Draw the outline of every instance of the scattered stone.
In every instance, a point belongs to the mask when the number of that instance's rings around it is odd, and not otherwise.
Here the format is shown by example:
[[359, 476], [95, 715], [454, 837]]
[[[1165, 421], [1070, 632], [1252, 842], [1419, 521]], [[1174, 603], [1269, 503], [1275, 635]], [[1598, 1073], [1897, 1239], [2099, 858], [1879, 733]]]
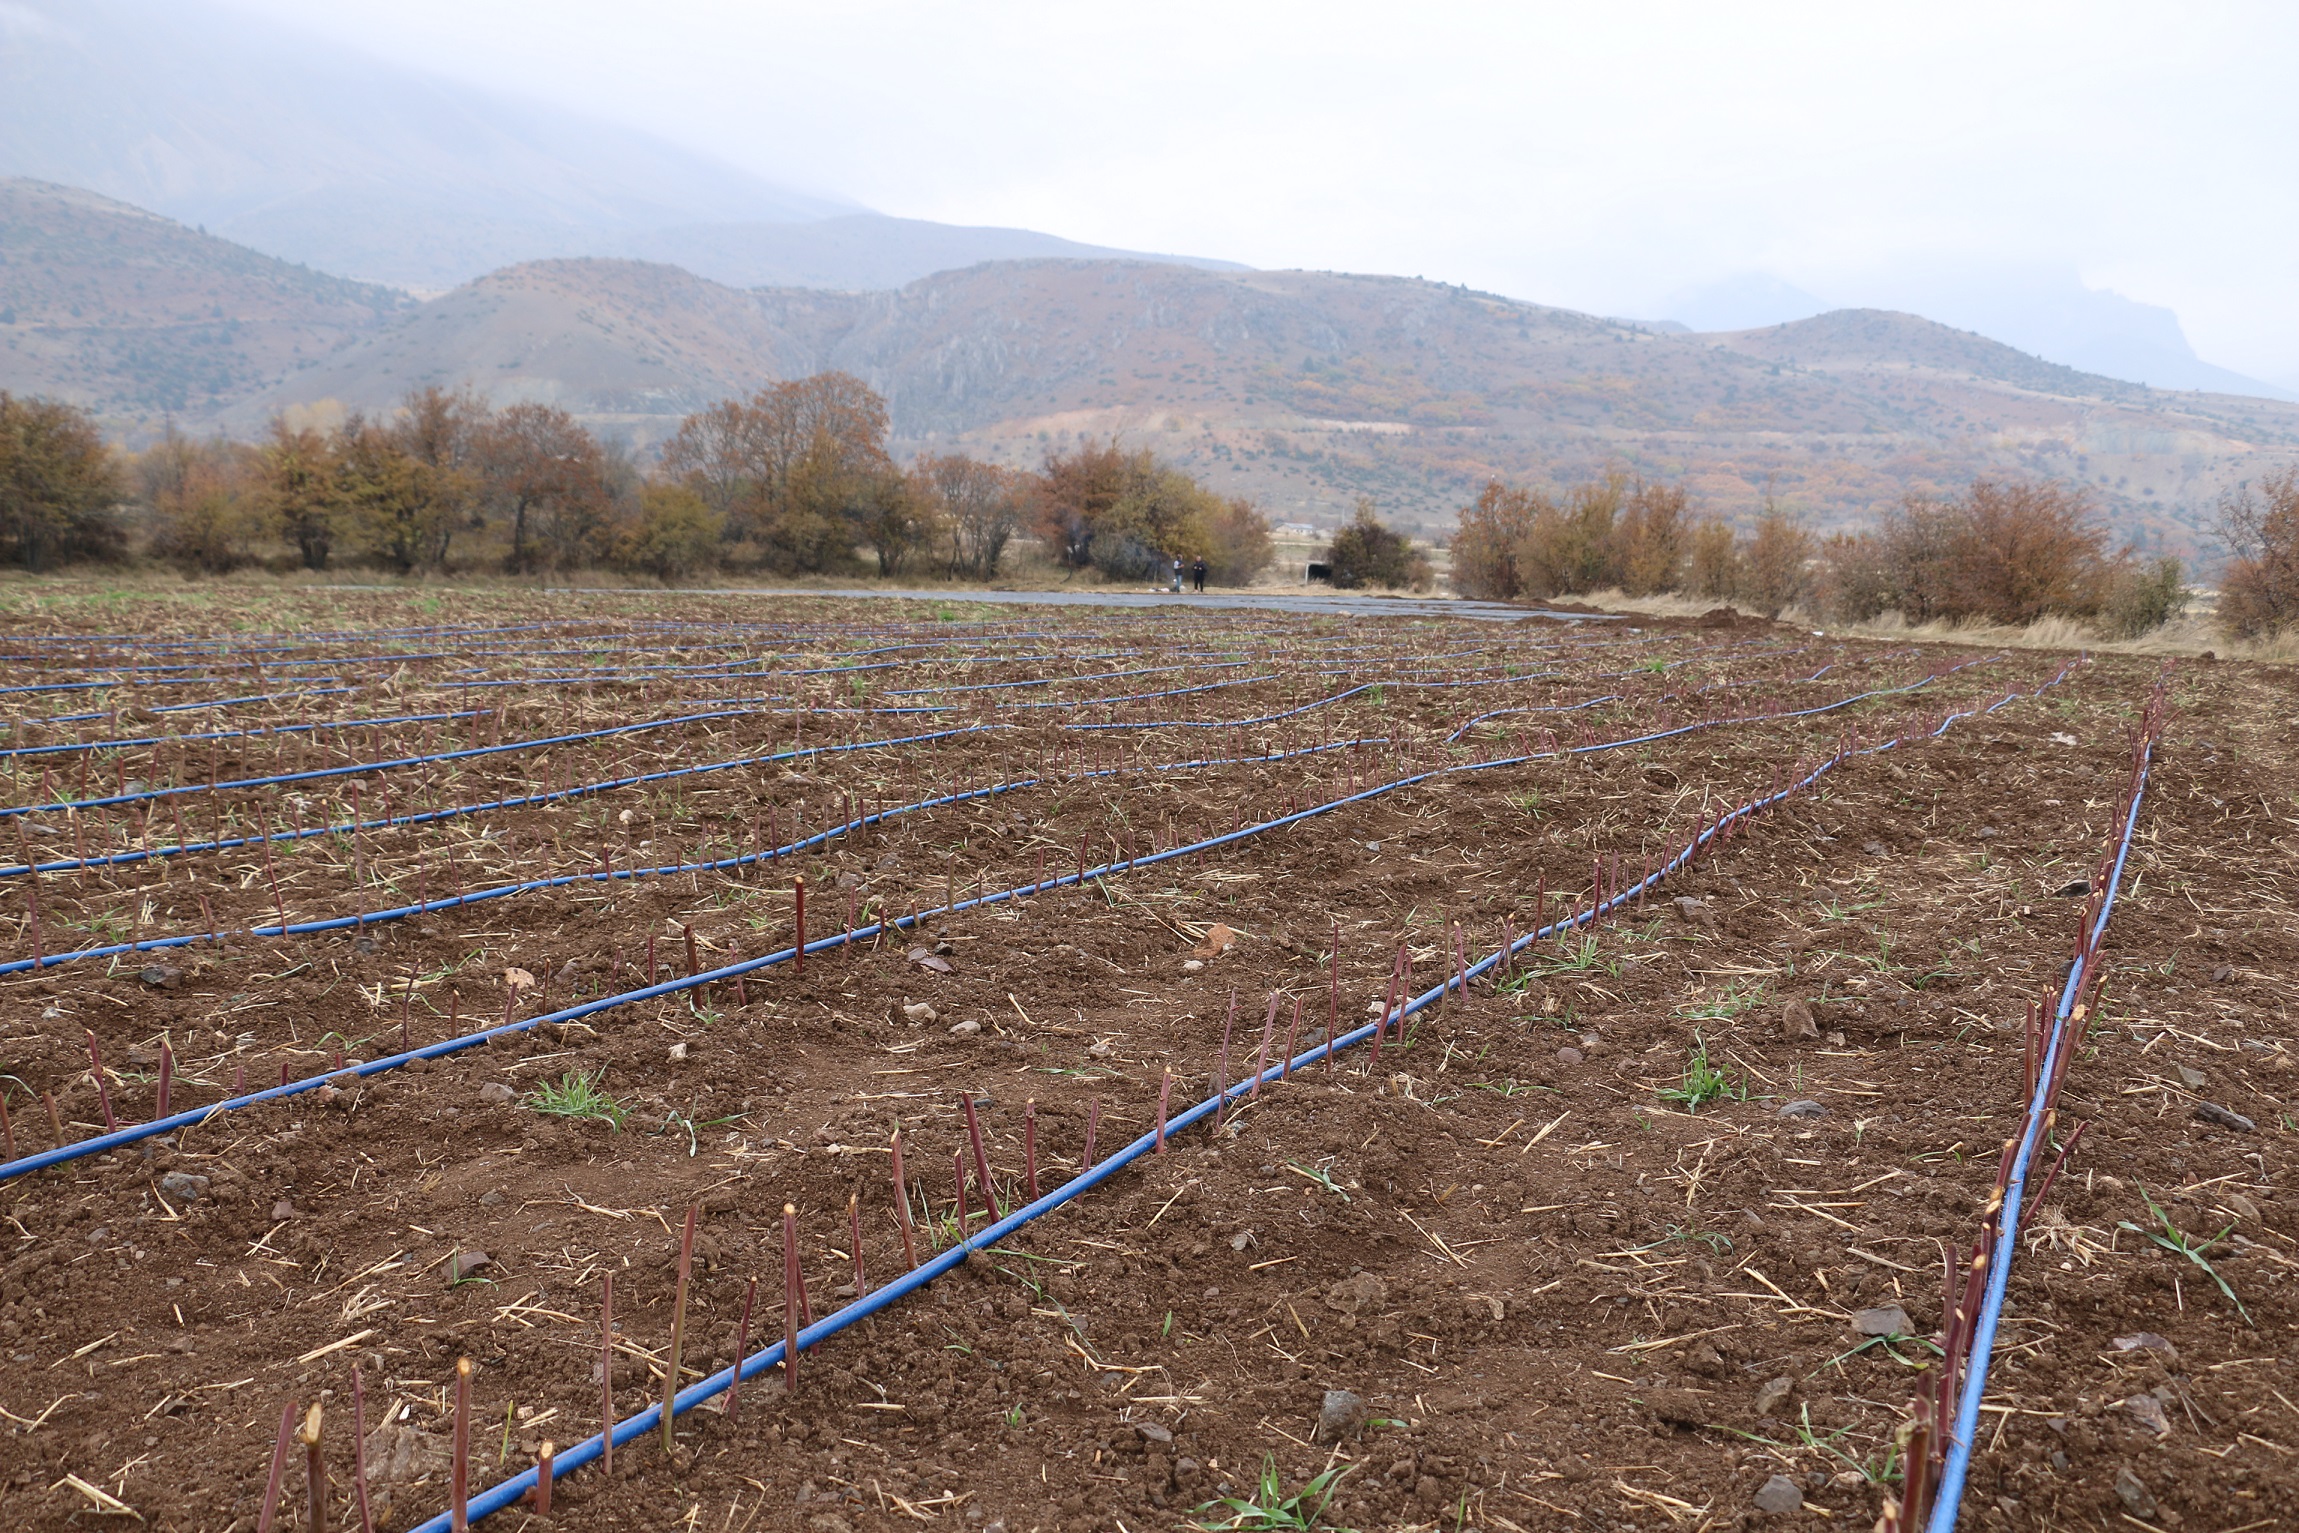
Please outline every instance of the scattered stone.
[[1754, 1395], [1754, 1410], [1759, 1417], [1772, 1416], [1788, 1401], [1795, 1389], [1795, 1380], [1788, 1376], [1781, 1376], [1772, 1379], [1759, 1386]]
[[1784, 1104], [1777, 1112], [1778, 1118], [1794, 1120], [1818, 1118], [1825, 1115], [1828, 1110], [1825, 1105], [1811, 1099], [1797, 1099]]
[[508, 1105], [516, 1100], [516, 1093], [511, 1086], [498, 1082], [488, 1082], [481, 1086], [479, 1095], [482, 1103], [493, 1105]]
[[1819, 1038], [1819, 1031], [1810, 1008], [1803, 1000], [1791, 999], [1784, 1005], [1782, 1013], [1782, 1027], [1784, 1039], [1790, 1042], [1813, 1040]]
[[2126, 1465], [2119, 1468], [2114, 1487], [2117, 1494], [2134, 1517], [2151, 1520], [2157, 1513], [2157, 1505], [2147, 1486]]
[[179, 1202], [194, 1202], [205, 1193], [211, 1182], [208, 1177], [178, 1170], [168, 1172], [159, 1180], [159, 1188], [162, 1194]]
[[982, 1030], [980, 1022], [968, 1019], [954, 1024], [947, 1030], [952, 1036], [964, 1038], [978, 1035]]
[[2233, 965], [2222, 963], [2211, 969], [2208, 975], [2209, 982], [2216, 984], [2225, 982], [2234, 976], [2235, 972]]
[[2208, 1078], [2204, 1071], [2182, 1064], [2175, 1067], [2184, 1085], [2191, 1089], [2200, 1089], [2207, 1084]]
[[684, 1040], [671, 1044], [667, 1052], [670, 1062], [683, 1062], [688, 1058], [689, 1044]]
[[2089, 878], [2079, 878], [2068, 882], [2052, 891], [2052, 898], [2080, 898], [2090, 895], [2092, 886]]
[[1863, 844], [1863, 854], [1873, 857], [1884, 857], [1888, 855], [1888, 849], [1880, 842], [1872, 840]]
[[1345, 1390], [1327, 1390], [1323, 1396], [1315, 1437], [1319, 1441], [1338, 1441], [1355, 1434], [1363, 1425], [1367, 1417], [1366, 1403], [1358, 1394]]
[[938, 1021], [938, 1012], [929, 1003], [919, 1002], [917, 1003], [905, 1003], [902, 1008], [905, 1018], [913, 1024], [924, 1024]]
[[1377, 841], [1370, 841], [1364, 844], [1367, 851], [1372, 854], [1379, 855], [1381, 851], [1381, 843]]
[[1866, 1337], [1888, 1337], [1914, 1335], [1914, 1327], [1904, 1308], [1896, 1304], [1863, 1309], [1857, 1312], [1853, 1318], [1853, 1326], [1856, 1333]]
[[1803, 1507], [1803, 1491], [1795, 1481], [1783, 1475], [1774, 1474], [1755, 1493], [1754, 1504], [1757, 1510], [1773, 1516], [1790, 1516], [1799, 1513]]
[[504, 970], [504, 981], [506, 986], [515, 992], [521, 992], [536, 985], [537, 981], [532, 973], [521, 967], [511, 966]]
[[2210, 1102], [2198, 1102], [2193, 1109], [2193, 1116], [2198, 1119], [2222, 1127], [2241, 1132], [2256, 1132], [2256, 1125], [2251, 1119], [2229, 1109]]
[[1147, 1441], [1163, 1445], [1169, 1445], [1174, 1441], [1172, 1432], [1167, 1428], [1155, 1422], [1142, 1421], [1134, 1423], [1136, 1432]]
[[1714, 926], [1714, 912], [1700, 899], [1690, 896], [1678, 896], [1672, 902], [1680, 920], [1688, 924]]
[[1181, 967], [1184, 973], [1196, 973], [1203, 971], [1204, 963], [1200, 960], [1191, 958], [1185, 959]]
[[909, 949], [906, 955], [908, 961], [934, 972], [941, 973], [953, 973], [953, 967], [946, 959], [924, 946], [916, 946]]
[[1555, 1057], [1560, 1064], [1570, 1066], [1576, 1066], [1583, 1063], [1585, 1057], [1581, 1050], [1570, 1046], [1559, 1048]]
[[297, 1216], [298, 1211], [290, 1200], [281, 1199], [275, 1202], [270, 1212], [270, 1218], [276, 1222], [289, 1220]]
[[2159, 1439], [2169, 1437], [2173, 1429], [2161, 1400], [2151, 1393], [2140, 1393], [2121, 1402], [2122, 1408], [2141, 1426], [2145, 1427]]
[[2257, 1204], [2241, 1193], [2231, 1192], [2222, 1195], [2223, 1205], [2244, 1220], [2254, 1223], [2260, 1222], [2263, 1216]]
[[1381, 1277], [1369, 1272], [1359, 1272], [1335, 1282], [1325, 1292], [1324, 1301], [1329, 1307], [1343, 1313], [1354, 1314], [1368, 1308], [1378, 1308], [1387, 1298], [1387, 1285]]
[[493, 1265], [491, 1257], [482, 1251], [460, 1251], [447, 1264], [447, 1281], [451, 1285], [467, 1280], [482, 1270]]
[[2001, 833], [1996, 827], [1988, 826], [1980, 829], [1978, 833], [1979, 838], [1983, 840], [1991, 840], [1998, 839]]
[[2143, 1331], [2129, 1335], [2114, 1338], [2113, 1345], [2120, 1351], [2147, 1350], [2160, 1354], [2168, 1364], [2176, 1366], [2179, 1360], [2179, 1354], [2175, 1346], [2167, 1339], [2153, 1332]]
[[140, 970], [139, 979], [146, 986], [159, 989], [174, 989], [180, 979], [180, 971], [176, 968], [155, 964]]
[[504, 1194], [499, 1190], [492, 1189], [478, 1197], [478, 1201], [481, 1206], [493, 1208], [501, 1206], [506, 1200]]
[[1217, 922], [1208, 931], [1202, 943], [1191, 950], [1190, 956], [1197, 959], [1219, 958], [1238, 942], [1238, 935], [1225, 924]]

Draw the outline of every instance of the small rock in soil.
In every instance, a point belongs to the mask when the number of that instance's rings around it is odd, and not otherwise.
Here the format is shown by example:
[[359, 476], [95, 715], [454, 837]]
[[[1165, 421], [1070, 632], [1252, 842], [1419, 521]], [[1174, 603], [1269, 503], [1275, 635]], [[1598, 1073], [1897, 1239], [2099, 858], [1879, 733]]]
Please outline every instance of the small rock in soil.
[[1809, 1006], [1804, 1001], [1792, 999], [1784, 1005], [1782, 1013], [1782, 1027], [1784, 1039], [1791, 1042], [1818, 1039], [1819, 1031]]
[[275, 1202], [271, 1210], [270, 1218], [275, 1222], [288, 1220], [297, 1216], [297, 1210], [292, 1202], [283, 1199]]
[[1581, 1064], [1585, 1057], [1579, 1049], [1569, 1046], [1558, 1049], [1556, 1056], [1558, 1062], [1568, 1066]]
[[2114, 1487], [2118, 1496], [2133, 1515], [2140, 1518], [2153, 1518], [2157, 1511], [2156, 1503], [2148, 1488], [2127, 1465], [2119, 1468]]
[[1827, 1108], [1819, 1102], [1807, 1099], [1798, 1099], [1783, 1105], [1777, 1112], [1777, 1116], [1784, 1119], [1808, 1119], [1817, 1118], [1826, 1114]]
[[1672, 902], [1680, 920], [1688, 924], [1714, 925], [1714, 914], [1702, 900], [1689, 896], [1678, 896]]
[[1754, 1504], [1757, 1510], [1774, 1516], [1788, 1516], [1801, 1512], [1803, 1505], [1803, 1492], [1796, 1482], [1783, 1475], [1774, 1474], [1755, 1493]]
[[952, 965], [946, 960], [927, 948], [921, 946], [909, 949], [906, 955], [909, 961], [934, 972], [943, 973], [953, 972]]
[[1365, 1401], [1355, 1392], [1344, 1390], [1327, 1390], [1323, 1396], [1315, 1438], [1320, 1441], [1338, 1441], [1355, 1433], [1362, 1427], [1367, 1415]]
[[689, 1046], [687, 1042], [681, 1041], [671, 1045], [667, 1052], [668, 1059], [672, 1062], [682, 1062], [688, 1058]]
[[1906, 1336], [1914, 1334], [1912, 1322], [1903, 1308], [1897, 1305], [1890, 1305], [1864, 1309], [1855, 1314], [1853, 1323], [1856, 1333], [1868, 1337]]
[[2153, 1394], [2144, 1393], [2135, 1395], [2121, 1402], [2123, 1408], [2137, 1424], [2147, 1429], [2159, 1439], [2168, 1437], [2172, 1431], [2172, 1424], [2168, 1418], [2162, 1402]]
[[2159, 1353], [2170, 1363], [2176, 1365], [2179, 1359], [2178, 1351], [2172, 1343], [2157, 1333], [2144, 1331], [2114, 1338], [2113, 1344], [2120, 1352], [2143, 1349]]
[[2204, 1072], [2183, 1064], [2176, 1066], [2177, 1072], [2185, 1085], [2191, 1089], [2199, 1089], [2206, 1085], [2208, 1078]]
[[162, 989], [173, 989], [180, 979], [180, 971], [174, 968], [156, 964], [144, 968], [139, 975], [140, 981], [150, 987]]
[[1337, 1311], [1354, 1314], [1363, 1309], [1379, 1306], [1387, 1298], [1387, 1285], [1380, 1276], [1368, 1272], [1360, 1272], [1338, 1281], [1329, 1287], [1324, 1297], [1326, 1304]]
[[447, 1265], [448, 1282], [452, 1284], [468, 1279], [480, 1271], [493, 1265], [491, 1257], [482, 1251], [464, 1251], [456, 1254]]
[[1202, 961], [1193, 958], [1185, 959], [1181, 967], [1184, 973], [1195, 973], [1203, 970], [1204, 966]]
[[1872, 840], [1864, 843], [1863, 850], [1864, 854], [1873, 857], [1883, 857], [1888, 855], [1888, 850], [1882, 843]]
[[511, 1086], [498, 1082], [489, 1082], [482, 1085], [479, 1095], [482, 1102], [491, 1105], [503, 1105], [511, 1103], [516, 1100], [516, 1093]]
[[1795, 1387], [1794, 1378], [1782, 1376], [1770, 1380], [1759, 1386], [1755, 1393], [1753, 1403], [1756, 1414], [1761, 1417], [1773, 1415], [1793, 1394]]
[[1168, 1429], [1156, 1422], [1135, 1422], [1135, 1430], [1145, 1440], [1163, 1445], [1170, 1445], [1173, 1441], [1173, 1433]]
[[2209, 973], [2208, 978], [2211, 983], [2222, 983], [2233, 977], [2235, 972], [2232, 965], [2221, 964], [2214, 967]]
[[210, 1184], [209, 1177], [180, 1171], [170, 1171], [160, 1178], [159, 1187], [162, 1194], [181, 1202], [196, 1201], [207, 1189]]
[[2245, 1220], [2256, 1223], [2262, 1219], [2262, 1215], [2257, 1205], [2243, 1194], [2230, 1192], [2223, 1195], [2222, 1200], [2224, 1206]]
[[2087, 879], [2075, 879], [2054, 890], [2051, 896], [2057, 898], [2079, 898], [2089, 895], [2091, 891], [2091, 882]]
[[978, 1021], [970, 1020], [964, 1020], [952, 1025], [948, 1030], [951, 1035], [957, 1037], [971, 1037], [979, 1034], [981, 1030], [981, 1025]]
[[2256, 1125], [2250, 1118], [2213, 1103], [2199, 1101], [2193, 1109], [2193, 1114], [2197, 1119], [2219, 1126], [2242, 1132], [2256, 1132]]
[[905, 1003], [902, 1009], [906, 1019], [913, 1023], [919, 1024], [930, 1023], [938, 1020], [938, 1013], [929, 1003]]

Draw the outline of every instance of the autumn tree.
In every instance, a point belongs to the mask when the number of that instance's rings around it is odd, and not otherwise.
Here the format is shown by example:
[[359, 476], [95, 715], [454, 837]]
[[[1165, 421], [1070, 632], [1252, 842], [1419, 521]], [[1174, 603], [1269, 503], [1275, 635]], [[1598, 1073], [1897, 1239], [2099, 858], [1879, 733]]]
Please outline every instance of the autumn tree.
[[1451, 542], [1451, 583], [1457, 594], [1471, 599], [1510, 600], [1521, 594], [1524, 585], [1517, 561], [1518, 549], [1529, 532], [1541, 498], [1526, 490], [1506, 485], [1497, 479], [1487, 481], [1475, 502], [1460, 511], [1458, 528]]
[[1273, 529], [1268, 518], [1247, 498], [1218, 499], [1202, 513], [1202, 552], [1207, 562], [1207, 577], [1210, 584], [1229, 586], [1248, 586], [1274, 559]]
[[1047, 453], [1038, 475], [1038, 533], [1062, 565], [1076, 570], [1094, 563], [1093, 546], [1098, 531], [1108, 523], [1111, 511], [1141, 482], [1156, 474], [1156, 457], [1146, 450], [1125, 452], [1114, 441], [1104, 444], [1082, 444], [1067, 454]]
[[332, 555], [343, 506], [333, 442], [312, 427], [291, 427], [284, 416], [274, 416], [266, 442], [260, 447], [257, 503], [278, 534], [293, 547], [304, 569], [325, 570]]
[[24, 400], [0, 390], [0, 545], [8, 558], [36, 571], [76, 558], [115, 559], [124, 549], [117, 513], [122, 491], [115, 462], [91, 414], [72, 405], [35, 398]]
[[2235, 637], [2259, 639], [2299, 625], [2299, 469], [2287, 469], [2266, 477], [2255, 491], [2249, 486], [2224, 496], [2220, 504], [2220, 531], [2234, 555], [2222, 575], [2218, 612], [2220, 624]]
[[[599, 561], [606, 554], [613, 530], [609, 463], [598, 441], [573, 417], [558, 407], [529, 402], [509, 406], [476, 429], [470, 455], [477, 494], [489, 513], [501, 522], [510, 537], [505, 566], [515, 574], [548, 568], [579, 567]], [[443, 495], [440, 510], [450, 506]]]
[[261, 494], [261, 458], [255, 450], [220, 438], [203, 443], [183, 436], [170, 426], [159, 441], [136, 456], [133, 469], [151, 514], [152, 552], [190, 573], [223, 574], [251, 562], [270, 529]]
[[770, 386], [746, 401], [727, 401], [688, 417], [664, 451], [664, 471], [692, 488], [725, 520], [726, 536], [754, 562], [786, 570], [820, 571], [849, 565], [867, 520], [888, 508], [898, 474], [887, 451], [889, 424], [885, 401], [858, 378], [835, 371]]
[[920, 458], [909, 471], [913, 499], [938, 530], [946, 548], [946, 567], [951, 575], [984, 581], [995, 579], [1007, 545], [1023, 527], [1033, 504], [1022, 476], [1006, 468], [957, 454]]

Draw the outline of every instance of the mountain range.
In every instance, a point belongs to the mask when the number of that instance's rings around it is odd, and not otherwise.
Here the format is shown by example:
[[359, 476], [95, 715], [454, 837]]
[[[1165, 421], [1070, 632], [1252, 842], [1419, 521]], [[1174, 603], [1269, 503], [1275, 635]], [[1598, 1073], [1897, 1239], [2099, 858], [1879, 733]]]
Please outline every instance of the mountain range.
[[1613, 470], [1684, 483], [1705, 504], [1743, 514], [1771, 496], [1833, 527], [1908, 495], [1947, 492], [1981, 473], [2081, 480], [2141, 547], [2205, 547], [2213, 500], [2230, 485], [2299, 459], [2299, 404], [2246, 396], [2164, 392], [2076, 371], [1912, 315], [1851, 309], [1761, 329], [1709, 334], [1651, 328], [1410, 278], [1218, 269], [1136, 259], [1003, 259], [938, 272], [886, 291], [730, 286], [663, 262], [594, 258], [522, 262], [429, 298], [316, 273], [89, 192], [18, 179], [0, 185], [0, 387], [77, 399], [131, 438], [163, 423], [253, 436], [276, 411], [323, 419], [389, 408], [413, 388], [471, 386], [496, 401], [552, 401], [643, 452], [703, 405], [825, 367], [856, 372], [888, 397], [899, 451], [962, 449], [1020, 465], [1079, 441], [1122, 435], [1289, 519], [1332, 524], [1363, 494], [1406, 523], [1438, 530], [1488, 476], [1554, 484]]
[[[901, 451], [957, 446], [1016, 463], [1088, 438], [1124, 435], [1289, 519], [1333, 523], [1363, 494], [1406, 523], [1439, 529], [1489, 475], [1549, 484], [1613, 470], [1684, 482], [1707, 504], [1741, 515], [1771, 497], [1835, 526], [1909, 494], [1942, 493], [1983, 474], [2048, 474], [2082, 481], [2144, 547], [2208, 548], [2212, 501], [2227, 488], [2299, 457], [2299, 406], [2194, 359], [2169, 312], [2043, 278], [2007, 311], [1940, 293], [1972, 331], [1878, 309], [1833, 309], [1774, 278], [1684, 295], [1683, 323], [1617, 321], [1423, 280], [1279, 270], [1091, 247], [1029, 230], [964, 227], [889, 217], [822, 190], [778, 184], [633, 129], [380, 64], [206, 0], [0, 0], [0, 387], [86, 403], [128, 442], [147, 440], [166, 425], [252, 434], [277, 410], [323, 419], [388, 408], [412, 386], [473, 386], [492, 398], [552, 400], [643, 452], [697, 406], [824, 366], [854, 370], [888, 395]], [[1988, 340], [1974, 329], [2044, 336], [2029, 344], [2085, 372]], [[2176, 394], [2117, 380], [2118, 370], [2196, 388]]]

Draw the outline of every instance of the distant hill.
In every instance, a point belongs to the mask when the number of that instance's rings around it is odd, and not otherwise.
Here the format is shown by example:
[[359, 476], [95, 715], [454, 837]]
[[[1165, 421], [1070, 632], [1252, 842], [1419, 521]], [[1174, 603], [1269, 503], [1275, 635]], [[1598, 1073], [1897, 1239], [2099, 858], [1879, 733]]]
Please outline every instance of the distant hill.
[[291, 265], [96, 194], [30, 180], [0, 180], [0, 388], [71, 399], [122, 423], [209, 416], [376, 330], [385, 319], [415, 306], [404, 293]]
[[1250, 272], [1127, 259], [996, 260], [928, 276], [889, 292], [729, 286], [661, 262], [590, 258], [533, 262], [498, 270], [428, 301], [290, 265], [98, 195], [24, 180], [0, 183], [0, 387], [88, 403], [131, 440], [148, 437], [164, 420], [254, 436], [276, 409], [389, 409], [413, 387], [471, 385], [498, 400], [554, 401], [642, 450], [666, 437], [686, 412], [774, 380], [835, 366], [860, 374], [887, 395], [902, 450], [962, 448], [1028, 464], [1048, 449], [1112, 434], [1150, 445], [1225, 489], [1255, 496], [1282, 518], [1333, 524], [1361, 493], [1408, 522], [1439, 531], [1488, 476], [1554, 484], [1614, 470], [1685, 484], [1707, 505], [1747, 514], [1769, 496], [1834, 526], [1907, 496], [1954, 489], [1978, 474], [2047, 474], [2091, 484], [2122, 527], [2148, 546], [2204, 546], [2212, 501], [2230, 483], [2299, 459], [2299, 404], [2230, 395], [2169, 393], [2078, 372], [1912, 315], [1853, 309], [1760, 329], [1708, 335], [1657, 330], [1412, 279], [1304, 272]]
[[500, 398], [551, 398], [642, 445], [661, 439], [694, 404], [820, 367], [853, 370], [884, 392], [906, 448], [959, 446], [1020, 463], [1079, 439], [1123, 433], [1290, 518], [1336, 521], [1358, 493], [1434, 530], [1489, 476], [1560, 482], [1613, 469], [1685, 483], [1711, 505], [1746, 512], [1771, 495], [1831, 526], [1913, 493], [1947, 491], [1984, 472], [2081, 478], [2142, 543], [2185, 548], [2203, 540], [2213, 498], [2263, 465], [2299, 460], [2299, 405], [2234, 396], [2166, 393], [2081, 373], [1910, 315], [1848, 310], [1761, 330], [1708, 335], [1666, 333], [1419, 280], [1301, 272], [1222, 272], [1147, 261], [1000, 261], [929, 276], [894, 292], [735, 291], [666, 265], [611, 261], [545, 262], [506, 270], [405, 314], [233, 412], [242, 429], [285, 403], [381, 408], [415, 384], [469, 382]]

